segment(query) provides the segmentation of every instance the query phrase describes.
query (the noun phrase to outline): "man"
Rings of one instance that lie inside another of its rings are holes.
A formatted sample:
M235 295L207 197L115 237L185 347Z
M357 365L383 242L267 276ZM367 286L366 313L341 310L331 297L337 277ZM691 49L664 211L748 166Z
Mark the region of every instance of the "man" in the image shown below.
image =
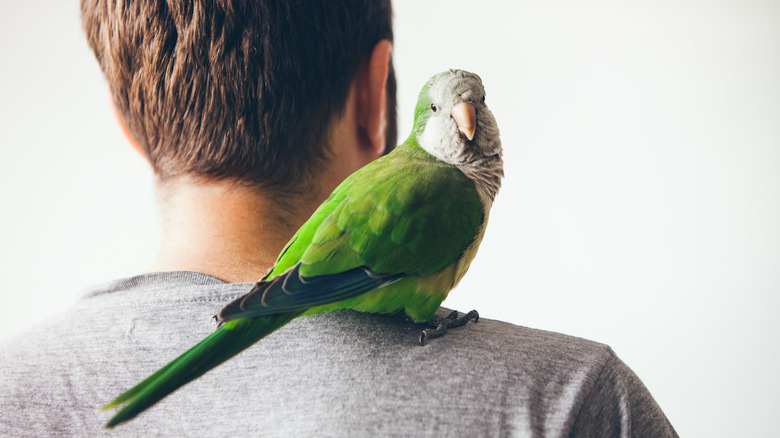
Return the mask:
M149 273L94 287L73 310L2 346L0 389L0 431L3 436L97 435L109 432L101 427L111 414L97 409L214 330L212 314L247 289L270 268L286 241L342 179L395 145L395 114L390 1L265 1L183 2L82 0L82 15L89 42L107 78L120 119L131 141L155 169L163 233L160 253ZM401 317L345 311L297 319L231 360L174 393L132 421L110 432L135 436L269 435L274 436L498 435L675 436L675 432L638 378L604 345L484 319L421 347L414 342L421 328Z

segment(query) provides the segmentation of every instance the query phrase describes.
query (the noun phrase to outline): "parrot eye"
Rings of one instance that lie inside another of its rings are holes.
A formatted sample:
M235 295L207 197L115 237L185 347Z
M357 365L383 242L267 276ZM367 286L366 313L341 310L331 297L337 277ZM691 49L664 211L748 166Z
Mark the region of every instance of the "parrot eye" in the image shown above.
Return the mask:
M482 99L482 103L484 104L486 100L486 96L484 95L483 94L481 101Z
M430 107L433 112L437 112L438 111L438 107L433 103L432 102Z

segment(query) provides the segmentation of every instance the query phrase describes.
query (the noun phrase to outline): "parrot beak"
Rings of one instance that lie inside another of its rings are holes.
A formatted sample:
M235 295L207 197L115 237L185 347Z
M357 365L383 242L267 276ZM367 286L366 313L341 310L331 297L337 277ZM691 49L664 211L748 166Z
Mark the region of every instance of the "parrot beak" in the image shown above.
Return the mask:
M468 140L472 140L476 129L476 114L474 105L468 102L463 101L455 105L452 109L451 116L455 121L461 134L465 136Z

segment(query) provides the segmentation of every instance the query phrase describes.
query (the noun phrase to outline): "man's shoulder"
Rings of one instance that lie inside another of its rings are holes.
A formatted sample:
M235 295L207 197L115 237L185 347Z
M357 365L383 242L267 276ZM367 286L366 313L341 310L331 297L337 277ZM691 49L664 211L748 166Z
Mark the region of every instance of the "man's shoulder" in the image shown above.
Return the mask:
M467 337L461 341L473 348L480 348L484 350L500 351L525 362L530 357L552 361L557 363L573 361L578 364L589 363L602 364L615 354L608 345L583 338L551 331L523 326L508 322L486 318L481 318L477 324L470 324L470 329L463 334Z
M412 323L401 315L376 315L343 310L294 320L229 361L175 392L121 429L140 436L151 430L177 430L198 435L212 432L246 434L274 431L271 435L337 435L345 430L377 435L457 434L469 429L476 435L566 434L575 427L590 427L599 422L581 414L585 406L597 406L585 412L618 412L610 421L620 423L621 400L611 388L624 379L631 391L641 393L644 389L625 377L624 367L608 346L579 338L488 319L457 328L421 347L417 341L424 325ZM0 422L4 429L41 433L88 431L99 433L109 414L98 412L101 406L212 332L215 326L211 316L244 287L198 276L185 279L143 276L96 288L80 305L18 337L1 343L0 411L15 413Z
M505 367L518 383L513 389L538 406L535 415L545 414L544 430L548 432L552 430L565 431L565 435L578 436L641 436L674 437L678 435L640 379L615 353L608 345L569 335L524 327L500 321L480 320L465 337L463 344L481 352L488 359L482 368L488 372L496 372ZM526 406L521 402L511 408L523 410ZM541 427L532 417L528 424Z
M7 436L42 436L80 434L92 435L102 430L99 408L118 393L126 383L123 377L139 378L158 365L161 359L195 341L197 337L214 329L210 315L234 294L236 288L211 277L195 273L176 272L142 275L109 281L83 290L81 299L72 306L19 334L0 341L0 426Z

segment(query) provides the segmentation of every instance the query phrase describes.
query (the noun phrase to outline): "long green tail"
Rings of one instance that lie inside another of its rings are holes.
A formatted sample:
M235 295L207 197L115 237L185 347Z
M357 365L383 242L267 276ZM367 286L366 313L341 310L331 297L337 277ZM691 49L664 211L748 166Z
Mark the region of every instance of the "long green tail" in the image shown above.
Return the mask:
M180 387L202 375L287 323L302 313L302 310L287 313L229 321L195 346L147 378L106 405L102 409L108 409L125 405L105 426L111 428L134 417Z

